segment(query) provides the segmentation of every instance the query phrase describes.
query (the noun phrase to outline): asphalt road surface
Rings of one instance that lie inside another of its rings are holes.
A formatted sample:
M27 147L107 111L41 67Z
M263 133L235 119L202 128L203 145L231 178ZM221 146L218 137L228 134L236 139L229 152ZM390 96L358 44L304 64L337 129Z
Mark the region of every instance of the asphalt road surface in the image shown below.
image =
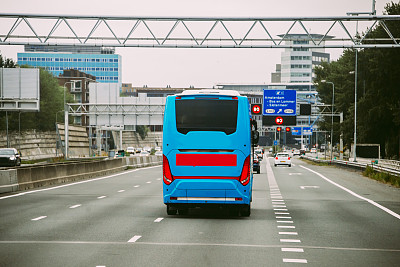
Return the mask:
M295 158L291 167L273 167L272 158L262 160L261 174L254 174L252 212L250 217L237 217L223 209L192 209L188 215L168 216L162 200L161 166L126 171L122 173L76 183L22 192L16 195L0 196L0 266L290 266L294 265L319 266L400 266L400 190L363 177L359 173L332 167L316 166Z

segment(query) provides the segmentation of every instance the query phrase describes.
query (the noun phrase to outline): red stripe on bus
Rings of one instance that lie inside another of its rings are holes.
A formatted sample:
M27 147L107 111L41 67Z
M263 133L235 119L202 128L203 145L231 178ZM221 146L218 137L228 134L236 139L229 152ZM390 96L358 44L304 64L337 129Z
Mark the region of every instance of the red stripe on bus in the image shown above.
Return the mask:
M237 166L237 155L235 154L176 154L176 165L179 166Z

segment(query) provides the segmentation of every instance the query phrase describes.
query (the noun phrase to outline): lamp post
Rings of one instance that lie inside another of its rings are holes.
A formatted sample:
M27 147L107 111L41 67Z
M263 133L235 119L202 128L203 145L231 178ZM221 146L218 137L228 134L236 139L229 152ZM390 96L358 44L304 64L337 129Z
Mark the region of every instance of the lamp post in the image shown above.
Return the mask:
M355 74L355 89L354 98L355 96L354 103L354 140L353 157L353 161L356 162L357 162L356 158L356 154L357 136L357 50L356 48L355 59L355 71L350 71L349 74Z
M68 111L66 108L66 102L65 98L66 84L70 83L71 84L75 83L71 81L64 83L64 112L65 116L64 123L64 142L65 150L64 157L67 161L68 157Z
M332 84L332 88L333 92L332 97L332 101L331 118L331 161L333 157L333 123L334 107L334 95L335 89L334 84L335 83L324 80L321 80L322 83Z

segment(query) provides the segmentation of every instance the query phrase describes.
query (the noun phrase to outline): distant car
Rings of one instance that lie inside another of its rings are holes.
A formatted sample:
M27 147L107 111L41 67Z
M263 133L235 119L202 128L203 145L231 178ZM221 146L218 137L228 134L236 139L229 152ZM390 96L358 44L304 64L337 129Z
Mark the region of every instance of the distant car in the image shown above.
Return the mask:
M305 151L306 153L305 149L300 149L300 155L305 155Z
M315 148L311 148L311 153L317 153L317 149Z
M163 154L163 152L161 151L156 151L155 154L157 156L162 156Z
M258 158L254 158L253 161L253 171L256 171L258 175L259 173L260 175L260 160Z
M134 154L135 153L135 149L132 147L127 147L126 152L131 153L129 154Z
M288 165L288 167L291 167L291 159L288 153L277 153L274 160L274 165L275 167L279 165Z
M3 148L1 149L0 150L0 165L1 167L10 166L20 166L21 164L21 154L14 148Z
M254 150L255 154L258 158L258 159L262 160L263 159L263 155L262 150L255 150L255 152Z
M300 150L295 149L294 151L293 149L293 156L298 155L300 155Z
M148 156L151 154L147 151L143 150L144 151L141 151L139 155L142 156Z
M142 152L143 151L151 152L151 148L149 147L143 147L143 148Z
M115 155L115 157L125 157L125 150L118 150Z

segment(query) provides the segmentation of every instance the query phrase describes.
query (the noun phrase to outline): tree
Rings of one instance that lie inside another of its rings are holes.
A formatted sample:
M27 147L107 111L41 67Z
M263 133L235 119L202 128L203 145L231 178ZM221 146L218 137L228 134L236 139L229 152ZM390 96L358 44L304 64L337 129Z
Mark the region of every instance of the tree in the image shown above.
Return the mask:
M400 66L400 49L361 49L358 53L357 108L357 143L377 143L381 145L381 155L391 158L400 156L400 92L399 88ZM344 142L348 147L354 140L354 76L348 73L355 70L355 50L345 50L342 56L335 62L324 64L315 70L316 80L319 84L317 90L323 103L331 103L331 94L328 84L319 83L323 80L327 80L335 83L335 110L344 114L344 121L340 128L335 122L334 129L339 129L344 135ZM388 35L382 25L379 25L367 36L371 39L378 38L388 38ZM390 29L395 38L400 38L400 24L397 20L392 22L386 22L386 26ZM390 15L400 14L400 3L392 3L386 5L386 13ZM319 126L323 129L327 130L330 124L322 121ZM340 132L336 131L334 135L336 142ZM374 44L373 40L367 42Z

